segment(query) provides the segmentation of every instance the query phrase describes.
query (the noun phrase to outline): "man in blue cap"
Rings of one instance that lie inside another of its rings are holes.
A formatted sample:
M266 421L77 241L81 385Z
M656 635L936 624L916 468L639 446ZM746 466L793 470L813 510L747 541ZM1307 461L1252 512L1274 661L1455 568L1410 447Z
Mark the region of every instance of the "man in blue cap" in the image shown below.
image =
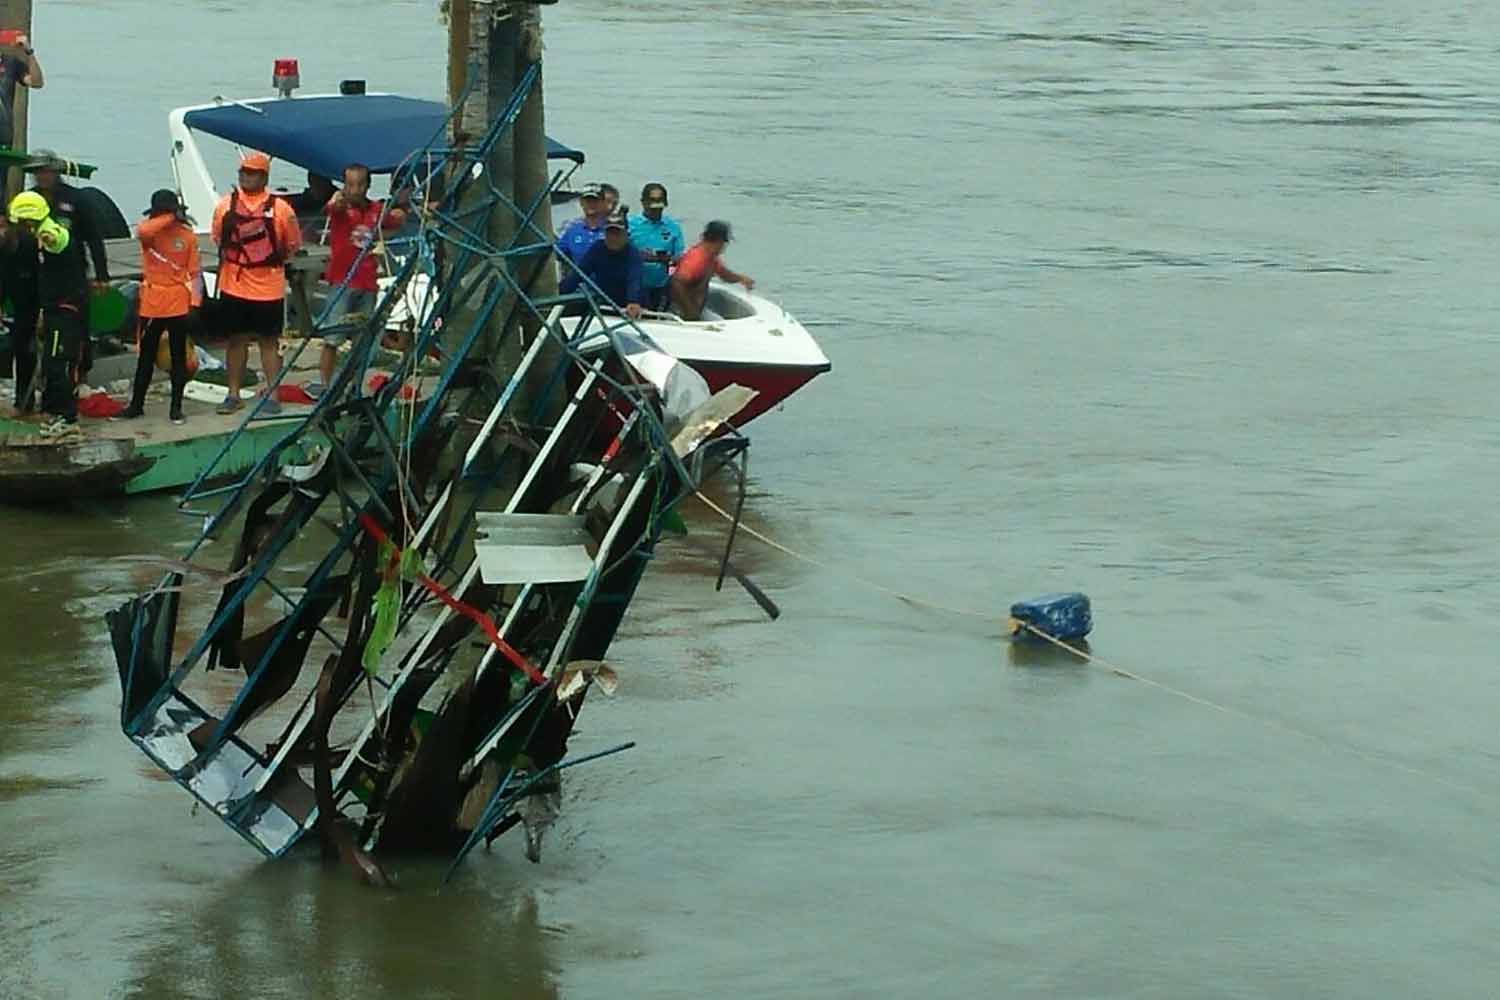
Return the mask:
M597 184L587 184L580 193L579 202L583 215L567 224L558 238L558 251L575 263L580 262L591 247L603 237L605 217L608 213L601 185Z
M628 238L629 226L626 209L621 207L604 219L604 237L586 252L575 268L566 268L559 289L564 295L575 291L581 283L581 275L585 275L632 319L638 318L642 312L641 256Z

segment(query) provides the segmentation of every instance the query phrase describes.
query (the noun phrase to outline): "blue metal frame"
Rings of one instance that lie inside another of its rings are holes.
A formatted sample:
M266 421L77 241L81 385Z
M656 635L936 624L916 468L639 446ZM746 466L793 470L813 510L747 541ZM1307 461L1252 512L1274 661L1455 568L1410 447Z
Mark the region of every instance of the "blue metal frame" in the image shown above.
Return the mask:
M617 308L585 274L576 293L535 297L529 291L531 279L511 274L508 263L526 257L545 267L556 247L533 219L565 175L559 172L523 210L483 171L479 201L465 205L474 192L473 164L486 162L497 142L514 123L539 78L538 64L525 72L505 108L477 143L454 149L443 142L453 111L428 146L408 159L426 158L438 168L425 177L448 177L452 183L428 214L411 252L353 344L352 357L318 401L234 486L206 488L235 442L258 417L252 408L182 496L180 506L212 497L226 497L190 551L189 558L233 516L255 491L272 481L286 449L313 434L326 435L334 472L292 488L279 532L265 543L209 624L141 712L121 726L144 749L139 730L174 697L209 719L213 717L180 690L185 679L256 587L264 583L289 606L286 616L255 664L245 664L246 679L197 758L205 761L230 741L268 769L286 765L257 752L228 729L314 597L353 548L362 530L357 515L383 505L382 497L399 482L400 455L433 426L462 367L506 300L505 331L514 331L522 314L540 318L555 303L583 303L585 313L568 338L544 328L564 349L531 413L533 423L564 384L569 367L585 363L577 347L602 333L615 353L623 357L619 334L628 328L647 340L631 320L606 318L604 308ZM359 385L393 305L439 244L452 254L447 277L419 319L407 357L413 368L442 340L448 351L429 396L401 425L399 444L386 421L398 404L403 378L395 378L367 398ZM671 448L663 425L634 387L600 372L596 378L632 405L641 418L636 429L651 456L639 475L655 477L656 488L640 538L620 540L622 555L583 582L574 604L586 610L604 575L631 559L637 566L621 586L627 601L660 535L660 515L683 496L692 477ZM276 561L334 491L347 518L296 600L267 577ZM455 865L528 789L547 775L623 748L545 767L526 784L507 793L518 772L512 764ZM440 556L438 573L449 569L484 500L497 484L507 458L484 472ZM534 735L551 705L551 684L530 689L502 718L501 726L531 711L530 734ZM505 246L494 246L468 223L504 207L519 221ZM254 792L229 810L226 821L254 844L240 822L265 796ZM433 598L416 590L402 607L401 628ZM142 648L144 615L132 624L129 683ZM502 413L513 404L521 379L514 374L500 390L495 406ZM379 471L365 475L358 463L373 439L379 450ZM343 470L350 465L366 495L353 500L343 489ZM325 323L345 289L341 286L318 314L315 324ZM473 309L465 329L455 331L454 314ZM288 364L266 389L272 392L292 368ZM371 250L363 248L351 268L351 275ZM457 648L436 655L446 667ZM318 623L316 628L338 648L342 645ZM563 267L578 271L572 260L559 256ZM669 474L678 488L663 488ZM173 777L192 791L183 774Z

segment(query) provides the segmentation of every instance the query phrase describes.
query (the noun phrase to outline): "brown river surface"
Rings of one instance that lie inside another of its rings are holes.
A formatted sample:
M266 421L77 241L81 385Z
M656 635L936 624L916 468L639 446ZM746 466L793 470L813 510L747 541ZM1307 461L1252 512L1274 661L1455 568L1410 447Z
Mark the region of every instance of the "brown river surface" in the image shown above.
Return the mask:
M675 4L566 0L546 8L548 131L588 152L587 179L614 181L632 204L644 180L663 179L689 229L721 216L737 227L730 260L813 328L835 369L755 426L748 522L825 565L800 563L742 538L739 561L786 610L773 624L737 589L713 592L714 517L690 507L691 541L662 547L612 652L621 693L589 702L574 752L638 740L636 750L570 772L564 816L533 866L514 835L473 856L442 892L435 866L400 864L401 890L378 892L306 856L268 864L155 770L118 732L118 687L101 617L151 575L116 557L183 550L198 526L161 497L0 514L0 998L950 997L1483 997L1500 992L1500 885L1491 833L1500 814L1500 676L1496 672L1500 299L1500 12L1483 4L1402 0L1051 4L970 0L683 0ZM131 213L169 179L165 114L174 104L267 93L272 57L299 56L306 93L361 76L375 89L441 97L445 41L434 2L38 0L36 37L49 80L36 102L31 140L104 165L98 179ZM1009 602L1058 588L1086 590L1095 604L1094 653L1166 688L1001 640ZM855 577L993 618L946 614L893 600Z

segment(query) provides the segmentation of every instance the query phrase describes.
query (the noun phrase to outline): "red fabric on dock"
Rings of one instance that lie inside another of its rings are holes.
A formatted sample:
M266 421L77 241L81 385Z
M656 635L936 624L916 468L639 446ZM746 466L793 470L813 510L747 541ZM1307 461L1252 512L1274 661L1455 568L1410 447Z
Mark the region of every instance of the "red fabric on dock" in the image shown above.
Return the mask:
M95 419L105 419L118 416L125 412L126 407L107 393L100 390L78 400L77 409L79 416Z

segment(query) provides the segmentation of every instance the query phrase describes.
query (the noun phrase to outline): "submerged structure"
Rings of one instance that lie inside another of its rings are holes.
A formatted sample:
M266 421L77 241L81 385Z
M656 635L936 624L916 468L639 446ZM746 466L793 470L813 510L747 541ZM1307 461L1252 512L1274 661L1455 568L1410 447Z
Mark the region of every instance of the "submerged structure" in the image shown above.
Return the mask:
M730 424L756 393L736 384L711 393L703 377L660 350L587 280L570 296L534 292L556 259L551 235L532 219L560 177L522 206L485 169L490 153L513 126L538 75L534 65L488 130L455 146L442 129L412 160L421 223L413 235L386 245L394 274L370 315L352 320L350 357L318 400L249 471L225 481L217 459L206 464L182 498L183 511L202 518L202 535L155 587L107 615L122 686L122 731L162 770L263 854L280 857L311 832L375 883L382 852L443 851L455 866L477 845L523 823L532 860L558 804L560 770L629 745L570 760L568 738L591 689L614 682L604 658L674 504L719 469L742 465L748 443ZM415 286L424 300L388 378L372 390L362 379L397 307ZM217 603L184 601L204 578L219 587ZM228 547L228 564L209 568L203 557ZM252 406L237 433L262 426ZM487 226L498 211L513 225Z

